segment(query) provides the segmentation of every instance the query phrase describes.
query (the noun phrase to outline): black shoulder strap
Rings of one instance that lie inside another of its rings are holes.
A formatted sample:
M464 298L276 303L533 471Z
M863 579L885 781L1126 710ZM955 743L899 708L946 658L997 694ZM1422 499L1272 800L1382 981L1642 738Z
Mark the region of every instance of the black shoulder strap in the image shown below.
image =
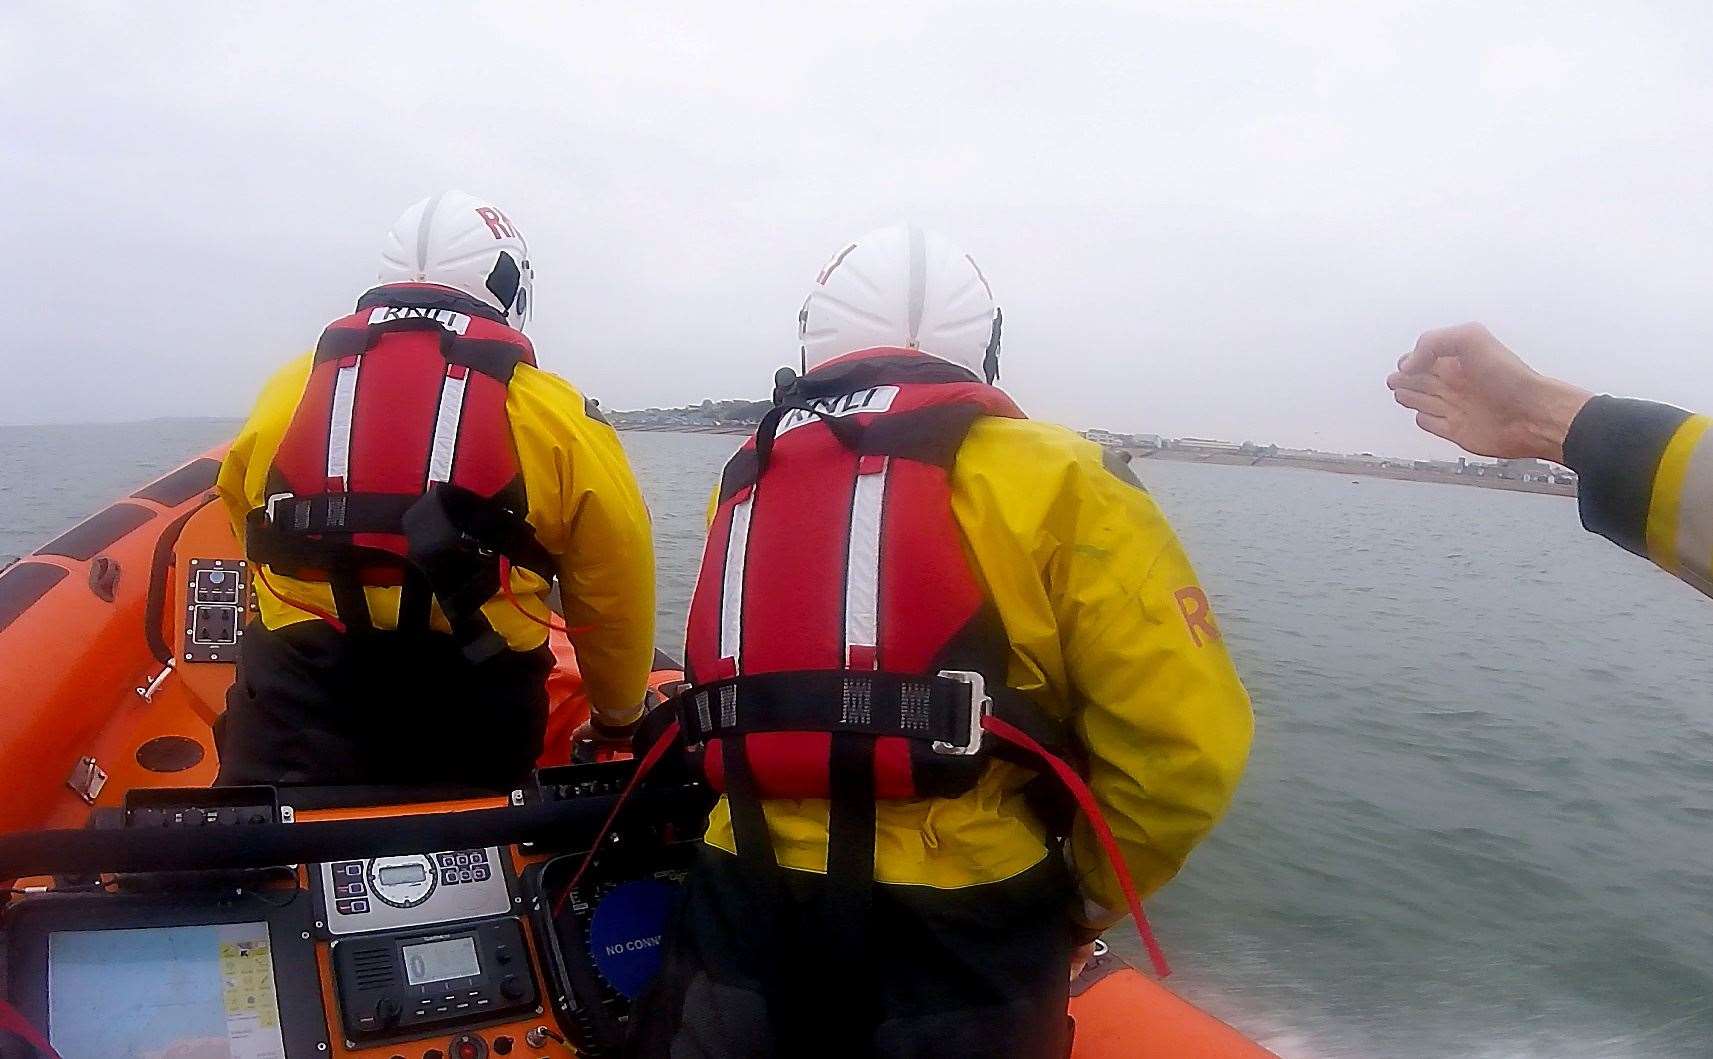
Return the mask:
M449 363L463 366L506 383L510 381L517 365L526 359L525 351L516 344L499 339L470 338L458 335L430 317L413 316L364 325L330 327L322 334L313 359L318 363L364 354L371 350L389 333L436 332L442 357Z

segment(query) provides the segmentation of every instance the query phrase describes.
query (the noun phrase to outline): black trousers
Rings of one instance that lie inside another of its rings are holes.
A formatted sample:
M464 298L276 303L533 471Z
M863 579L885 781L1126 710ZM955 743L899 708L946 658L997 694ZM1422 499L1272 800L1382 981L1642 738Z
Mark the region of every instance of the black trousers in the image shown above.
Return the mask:
M255 621L246 628L237 673L215 733L220 759L219 784L312 784L462 785L504 789L526 778L542 749L547 713L546 677L553 664L551 651L507 652L479 665L468 663L449 634L378 632L341 634L323 622L304 622L272 632Z
M851 924L828 920L847 906L831 898L826 876L781 869L784 886L756 888L751 866L722 851L704 847L672 931L662 975L631 1017L634 1056L680 1059L842 1057L1063 1059L1069 1053L1068 964L1073 945L1070 879L1056 856L1021 876L998 883L949 891L921 886L873 885L859 953L833 940L852 937Z

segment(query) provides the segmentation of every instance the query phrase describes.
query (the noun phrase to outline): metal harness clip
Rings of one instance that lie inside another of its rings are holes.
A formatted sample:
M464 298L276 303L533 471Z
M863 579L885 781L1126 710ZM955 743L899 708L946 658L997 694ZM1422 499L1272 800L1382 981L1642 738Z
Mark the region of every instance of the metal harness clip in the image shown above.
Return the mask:
M934 753L949 756L974 756L981 751L983 734L982 719L992 713L992 700L985 692L985 679L980 673L972 671L944 670L937 673L939 677L968 685L970 689L970 709L966 745L937 740L931 742L931 748Z

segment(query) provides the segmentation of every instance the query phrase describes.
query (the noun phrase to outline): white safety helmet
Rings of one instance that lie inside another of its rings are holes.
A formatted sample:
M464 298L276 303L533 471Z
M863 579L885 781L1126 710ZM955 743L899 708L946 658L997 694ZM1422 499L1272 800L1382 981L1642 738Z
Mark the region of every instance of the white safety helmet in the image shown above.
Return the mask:
M1001 315L985 277L971 257L939 233L910 225L897 225L872 231L839 251L822 270L798 317L804 372L827 361L858 350L887 346L917 349L963 367L992 383L997 376Z
M446 286L465 293L504 313L508 324L521 330L529 317L533 276L525 241L505 213L484 200L454 189L424 199L407 208L388 232L383 250L379 280L382 284L416 282Z

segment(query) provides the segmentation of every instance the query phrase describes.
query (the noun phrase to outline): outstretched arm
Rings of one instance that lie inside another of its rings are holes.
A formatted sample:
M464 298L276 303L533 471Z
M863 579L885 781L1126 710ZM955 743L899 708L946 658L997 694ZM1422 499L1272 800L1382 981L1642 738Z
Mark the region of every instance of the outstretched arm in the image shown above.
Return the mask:
M1713 439L1708 429L1713 420L1665 404L1601 396L1534 370L1478 323L1425 332L1387 381L1398 403L1415 411L1419 426L1476 454L1505 458L1538 458L1566 464L1580 474L1579 504L1584 527L1654 562L1706 594L1713 595Z

